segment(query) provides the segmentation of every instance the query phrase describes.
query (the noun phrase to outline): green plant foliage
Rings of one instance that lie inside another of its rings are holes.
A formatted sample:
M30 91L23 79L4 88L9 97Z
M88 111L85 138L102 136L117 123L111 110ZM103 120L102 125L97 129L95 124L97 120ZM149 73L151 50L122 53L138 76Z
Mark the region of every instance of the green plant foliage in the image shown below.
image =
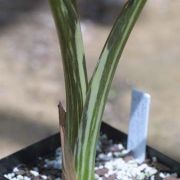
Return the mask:
M130 33L146 1L147 0L136 0L132 1L129 1L124 7L121 13L118 17L108 38L99 59L96 69L90 82L84 109L82 116L82 122L81 126L79 130L79 135L76 147L76 155L75 153L76 160L76 164L78 176L78 180L84 180L93 179L94 175L94 165L95 159L97 138L99 134L100 127L102 119L102 116L107 99L108 94L115 71L117 67L118 62Z
M145 4L146 0L129 0L125 5L122 11L118 17L106 42L98 61L96 68L90 81L87 86L87 76L84 58L84 52L81 35L75 0L49 0L51 5L58 31L63 59L66 86L67 116L67 123L65 129L67 135L68 133L68 139L74 158L76 174L76 180L94 180L94 167L96 151L96 146L103 114L109 91L120 57L123 51L124 47L138 17Z
M67 118L65 130L66 128L69 143L73 151L77 137L77 133L79 128L81 117L86 96L87 88L87 74L85 62L84 48L83 45L81 32L80 28L79 17L76 9L75 0L49 0L54 17L56 25L60 43L64 69L64 73L66 90L66 109L67 113L66 120Z

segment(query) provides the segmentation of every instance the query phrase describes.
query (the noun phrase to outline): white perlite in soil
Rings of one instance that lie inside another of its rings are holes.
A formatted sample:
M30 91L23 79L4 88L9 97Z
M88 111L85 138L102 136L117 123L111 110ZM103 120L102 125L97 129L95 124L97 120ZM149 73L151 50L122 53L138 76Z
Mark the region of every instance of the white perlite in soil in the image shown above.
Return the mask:
M156 167L157 162L158 163L156 158L153 158L153 160L147 160L147 163L138 164L136 160L132 157L131 153L126 150L121 143L114 144L112 140L108 140L106 135L101 136L97 146L97 152L95 172L95 180L162 180L160 179L167 180L177 180L177 173L172 174L163 172L163 170L159 171ZM59 147L55 152L55 156L48 159L39 158L40 165L37 165L37 167L28 168L26 165L20 165L14 168L12 172L4 175L4 177L10 180L61 180L60 175L61 177L62 160L61 162L62 156L61 150ZM166 171L167 172L167 168Z

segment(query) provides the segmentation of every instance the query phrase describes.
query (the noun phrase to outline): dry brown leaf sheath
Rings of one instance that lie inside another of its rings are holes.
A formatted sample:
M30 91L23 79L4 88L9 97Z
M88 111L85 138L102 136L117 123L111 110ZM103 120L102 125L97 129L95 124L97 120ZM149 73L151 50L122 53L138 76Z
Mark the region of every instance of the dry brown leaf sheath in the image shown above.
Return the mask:
M59 112L59 118L60 132L60 136L62 152L63 170L63 174L62 176L63 180L76 180L76 175L75 171L74 162L73 156L71 151L67 140L67 136L65 130L66 113L61 103L61 101L58 106Z

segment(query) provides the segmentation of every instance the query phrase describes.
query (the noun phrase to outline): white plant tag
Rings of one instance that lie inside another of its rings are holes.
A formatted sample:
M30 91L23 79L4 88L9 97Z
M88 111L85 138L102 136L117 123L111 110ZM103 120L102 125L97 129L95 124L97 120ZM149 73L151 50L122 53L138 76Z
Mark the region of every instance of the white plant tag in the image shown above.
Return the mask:
M132 152L132 154L137 161L138 163L142 163L145 159L146 155L146 149L148 130L148 124L149 116L150 104L151 98L149 94L133 89L132 94L131 107L129 125L128 134L128 138L127 149Z

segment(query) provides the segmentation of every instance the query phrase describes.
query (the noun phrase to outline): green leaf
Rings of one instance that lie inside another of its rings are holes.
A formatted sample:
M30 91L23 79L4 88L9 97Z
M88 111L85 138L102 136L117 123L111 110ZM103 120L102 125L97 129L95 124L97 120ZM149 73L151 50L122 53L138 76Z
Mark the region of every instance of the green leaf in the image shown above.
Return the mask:
M89 86L85 105L82 117L81 124L79 131L78 138L75 150L75 161L78 180L94 180L94 166L96 150L97 139L102 119L102 115L104 110L107 99L108 94L115 71L127 40L134 25L146 1L147 0L130 0L124 7L121 13L118 17L108 38L101 54L95 71L90 82Z
M68 134L68 139L70 146L73 152L75 141L76 141L79 127L86 96L87 88L87 74L86 70L84 50L81 32L80 28L79 17L76 9L75 0L49 0L54 17L61 47L61 51L62 55L64 70L65 81L66 93L66 109L67 115L66 122L66 126L65 128Z

